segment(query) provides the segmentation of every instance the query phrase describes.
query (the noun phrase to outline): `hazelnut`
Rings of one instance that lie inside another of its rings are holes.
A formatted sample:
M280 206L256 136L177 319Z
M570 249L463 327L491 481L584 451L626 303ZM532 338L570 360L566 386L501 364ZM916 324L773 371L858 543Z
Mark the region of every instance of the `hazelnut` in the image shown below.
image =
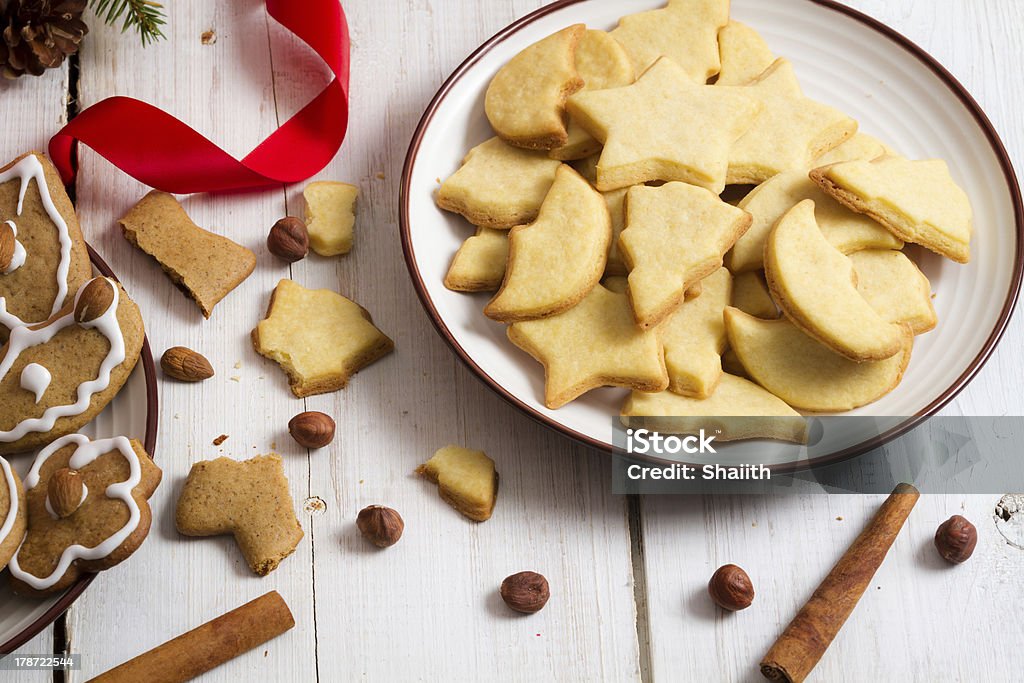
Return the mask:
M383 548L393 545L400 539L404 530L404 521L398 512L385 506L377 505L371 505L360 511L357 517L356 524L361 533L371 542L378 547Z
M743 569L733 564L728 564L719 568L710 579L708 586L709 593L713 601L722 608L731 611L737 611L750 607L755 595L751 580Z
M83 478L79 472L65 467L54 472L48 483L48 500L53 513L62 519L67 517L74 513L80 506L83 498L84 486Z
M940 556L947 561L954 564L962 563L971 557L976 547L978 538L976 528L969 520L959 515L954 515L938 527L934 541Z
M86 323L91 322L102 316L113 303L114 293L112 284L105 278L97 277L86 284L77 297L74 309L74 317L77 323Z
M510 608L516 611L529 614L536 613L544 607L550 597L549 584L543 575L530 571L524 571L508 576L501 584L500 593L503 600Z
M305 223L299 218L288 216L277 221L272 227L268 235L267 242L268 250L276 256L290 263L301 260L306 256L309 246L309 237Z
M178 346L166 350L161 358L160 365L165 375L183 382L198 382L214 376L214 371L208 360L199 353L185 347Z
M303 447L314 449L328 445L334 438L336 426L335 421L327 414L315 411L306 411L295 416L288 422L288 430L295 441Z

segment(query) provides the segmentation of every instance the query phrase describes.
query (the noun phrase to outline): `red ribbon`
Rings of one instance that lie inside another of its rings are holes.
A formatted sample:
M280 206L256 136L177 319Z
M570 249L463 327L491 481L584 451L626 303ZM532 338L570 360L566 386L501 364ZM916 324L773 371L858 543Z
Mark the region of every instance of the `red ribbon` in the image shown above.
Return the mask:
M172 193L220 192L259 188L301 181L320 171L334 157L344 138L348 121L349 49L349 28L338 0L265 0L268 14L310 46L329 66L335 77L318 95L240 161L178 119L152 105L130 97L109 97L82 111L49 141L49 154L66 184L72 182L77 171L76 142L83 142L127 174L152 187Z

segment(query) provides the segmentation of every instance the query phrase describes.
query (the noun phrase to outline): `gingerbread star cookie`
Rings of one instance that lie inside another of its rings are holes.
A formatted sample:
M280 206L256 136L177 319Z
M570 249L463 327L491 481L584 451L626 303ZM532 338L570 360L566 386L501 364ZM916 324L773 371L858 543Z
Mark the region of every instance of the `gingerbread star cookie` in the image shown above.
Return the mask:
M149 499L161 481L162 474L138 441L122 436L92 441L78 433L59 438L39 453L25 479L28 525L26 539L9 564L13 589L21 595L43 596L65 590L83 574L108 569L122 562L137 550L148 534L151 522Z
M575 63L576 48L586 29L583 24L576 24L543 39L524 49L499 70L487 88L484 105L486 115L497 135L510 144L521 147L548 150L564 146L568 141L564 115L565 98L583 87L583 81L578 75Z
M24 487L20 478L8 461L0 456L0 572L6 566L21 544L24 538L27 526L27 510Z
M751 218L746 212L725 203L708 190L679 182L672 182L658 187L639 186L629 189L626 205L626 227L620 237L620 249L629 268L629 293L637 323L644 329L649 329L668 317L682 302L685 290L721 267L723 256L750 225Z
M22 452L42 447L59 437L76 431L89 422L111 401L128 379L141 353L145 332L139 308L115 281L100 277L89 281L78 290L73 301L48 320L35 325L15 328L0 352L0 454Z
M733 143L750 128L764 105L744 89L710 86L692 81L682 68L667 58L661 58L630 86L577 93L568 99L567 107L573 119L604 145L596 170L598 190L606 191L655 180L671 181L678 180L706 188L718 195L724 188Z
M849 255L857 276L857 290L883 319L892 323L907 323L916 335L929 331L937 325L937 317L932 303L931 288L928 279L908 257L900 251L888 250L866 250Z
M440 208L461 214L474 225L496 229L508 229L534 220L561 164L541 152L526 150L511 146L495 136L471 149L464 159L461 167L441 184L435 200Z
M575 63L579 77L585 82L582 90L597 90L628 85L636 79L632 63L621 44L604 31L590 29L586 31L577 46L575 54ZM567 127L567 143L550 151L549 156L554 159L567 160L581 159L600 151L601 145L577 123L570 120Z
M454 291L474 292L498 290L504 277L509 248L508 232L480 227L474 236L467 239L456 252L445 278L444 283L447 288Z
M484 309L485 315L495 320L506 322L542 318L562 312L582 300L600 279L604 271L611 235L610 217L604 198L583 178L569 166L562 165L535 221L531 224L514 228L509 235L509 254L503 286Z
M540 362L545 367L545 388L544 403L548 408L556 409L594 388L605 386L627 387L642 391L661 391L669 386L662 344L656 331L644 331L635 326L627 295L613 292L599 284L578 304L564 313L544 319L513 323L508 328L508 339Z
M632 391L622 409L622 421L625 426L633 428L645 428L663 433L687 434L705 431L716 432L716 441L727 441L760 438L766 438L803 443L807 442L807 420L783 401L754 383L730 374L723 374L714 393L709 397L701 399L683 396L670 392L650 393Z
M84 240L75 211L56 169L45 156L29 152L0 168L0 343L6 340L10 330L21 325L42 322L58 312L75 294L82 284L92 276L92 269Z
M729 152L727 184L758 184L783 171L808 168L815 159L840 144L856 132L857 122L838 110L803 96L791 64L787 59L779 58L755 80L746 86L735 88L761 101L763 109L750 128L737 140Z
M356 303L332 291L307 289L288 279L280 280L272 295L266 317L251 333L256 351L279 364L288 376L292 392L298 398L345 388L351 376L393 350L393 342L374 325L369 313Z
M177 503L175 520L178 531L187 536L208 536L232 534L251 570L259 576L265 576L278 567L282 560L291 555L304 535L296 515L280 455L260 455L242 462L225 457L195 463L189 473Z
M730 307L726 309L724 317L729 344L749 376L760 385L796 409L817 412L842 412L873 402L888 393L899 384L910 358L913 336L908 326L900 326L901 350L886 360L858 363L840 355L806 335L786 319L769 321L761 320Z
M808 176L805 169L782 172L761 184L739 202L738 206L752 215L752 226L737 242L726 258L727 266L735 273L762 269L764 246L770 230L783 215L801 201L809 199L814 202L816 219L822 233L830 244L845 254L865 249L900 249L904 245L902 241L875 221L866 216L853 212L824 193Z
M729 0L668 0L666 7L622 17L611 35L625 47L638 71L643 71L661 57L668 57L680 65L692 81L703 83L719 71L720 62L717 36L718 32L729 21Z
M857 290L855 274L851 260L828 243L815 223L813 202L805 199L784 215L770 233L765 248L765 275L772 296L783 312L797 327L841 355L858 362L886 359L902 351L904 333L901 327L882 318Z
M721 354L725 350L726 340L723 319L723 310L729 305L732 291L732 278L727 269L720 268L701 281L702 291L699 297L682 305L663 322L659 329L665 348L665 359L670 381L669 390L675 393L698 398L706 398L713 393L722 375Z
M755 79L771 65L775 57L761 36L752 28L739 22L730 20L718 33L718 38L721 66L716 82L717 85L744 85Z
M856 212L866 214L880 223L902 240L915 243L959 263L968 263L970 256L969 244L972 231L972 209L967 195L953 180L945 161L937 159L918 161L888 155L869 161L849 161L814 169L809 175L825 192Z

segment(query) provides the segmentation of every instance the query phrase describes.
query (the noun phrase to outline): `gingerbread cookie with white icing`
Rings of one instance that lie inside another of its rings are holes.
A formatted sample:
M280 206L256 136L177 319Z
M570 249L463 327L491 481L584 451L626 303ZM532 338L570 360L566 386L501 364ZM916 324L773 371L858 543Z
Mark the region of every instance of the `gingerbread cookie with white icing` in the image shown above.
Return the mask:
M62 436L75 432L90 421L113 399L128 378L139 357L144 339L144 328L140 311L121 286L112 280L100 277L92 280L78 290L73 301L44 323L15 328L4 346L0 348L0 454L13 453L39 448Z
M46 157L35 153L26 153L0 169L0 342L5 341L13 327L45 321L60 310L92 273L88 253L75 212L57 171Z
M27 517L24 487L18 475L4 458L0 457L0 571L5 567L20 545L25 535L27 523Z
M42 596L65 590L86 573L108 569L127 559L144 541L149 531L152 518L148 500L161 481L162 473L138 441L121 436L93 441L79 434L69 434L55 441L39 453L25 479L28 531L23 543L9 563L12 587L19 595Z

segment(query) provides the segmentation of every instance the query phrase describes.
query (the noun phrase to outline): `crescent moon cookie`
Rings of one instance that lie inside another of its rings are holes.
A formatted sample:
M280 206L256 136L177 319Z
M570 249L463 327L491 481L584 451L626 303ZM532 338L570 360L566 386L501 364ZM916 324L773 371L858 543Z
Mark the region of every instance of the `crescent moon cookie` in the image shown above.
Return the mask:
M732 292L732 277L726 268L720 268L701 281L702 291L699 297L682 305L660 325L659 330L665 349L665 360L670 382L669 391L697 398L706 398L712 395L722 376L721 355L727 345L722 312L729 305Z
M604 31L587 29L578 43L575 54L575 63L578 74L584 83L582 90L597 90L627 85L634 82L636 75L629 57L620 43ZM575 121L570 120L567 127L567 141L564 145L551 150L548 155L553 159L566 160L581 159L599 152L602 146Z
M907 323L915 335L927 332L936 326L937 318L932 302L931 288L928 279L908 257L900 251L888 250L866 250L849 255L857 276L857 290L882 318L893 323Z
M620 248L630 272L628 277L630 297L637 323L642 329L650 329L665 319L683 302L685 290L720 268L725 254L750 225L751 217L744 211L723 202L708 190L679 182L672 182L658 187L640 186L629 189L626 202L626 226L619 239Z
M0 342L5 341L11 329L27 324L42 322L57 313L91 275L92 271L87 250L74 209L57 171L45 156L28 152L0 169Z
M752 126L737 140L729 152L727 184L755 184L760 183L783 171L808 168L815 159L842 143L857 131L857 122L838 110L810 99L803 95L790 62L780 57L756 79L744 87L732 88L760 100L763 106L762 112L753 122Z
M938 159L914 161L898 156L885 156L871 161L852 161L833 164L812 170L809 175L825 192L856 212L866 214L880 223L903 241L915 243L959 263L968 263L970 256L969 244L972 231L972 209L967 195L952 179L946 162Z
M582 88L584 84L577 72L575 61L576 48L586 29L583 24L575 24L549 36L526 48L515 56L499 70L487 88L484 104L486 116L497 135L510 144L520 147L549 150L564 146L568 141L564 111L566 97Z
M720 432L715 438L720 441L765 438L803 443L807 441L807 420L777 397L750 381L730 374L723 374L717 387L710 397L702 399L682 396L668 391L659 393L631 392L622 409L622 422L626 427L639 428L643 427L663 433L698 433L701 429Z
M127 559L144 541L150 529L151 511L147 501L160 483L162 474L138 441L121 436L93 441L79 434L69 434L56 440L38 454L25 480L28 521L28 532L22 545L10 562L11 582L16 594L42 596L65 590L84 573L108 569Z
M580 92L569 98L567 107L573 119L604 145L596 170L598 190L607 191L655 180L681 181L707 188L717 195L724 189L731 150L735 141L751 127L764 105L744 89L709 86L693 81L679 65L664 56L643 73L635 83L624 87Z
M724 317L729 344L752 379L795 409L816 412L842 412L873 402L888 393L899 384L910 358L913 336L908 326L900 326L902 346L900 352L885 360L859 363L849 360L809 337L786 319L770 321L760 320L731 307L726 309Z
M25 500L25 493L21 479L6 460L0 456L0 571L6 566L20 546L25 535L27 526L27 508Z
M568 165L562 165L535 222L515 228L509 233L509 255L502 287L484 309L485 315L502 323L540 318L557 314L577 304L599 281L604 271L611 237L611 221L605 200L591 185Z
M756 78L772 64L775 57L761 36L752 28L739 22L730 20L727 25L719 30L718 38L721 66L715 85L743 85Z
M74 432L92 420L117 394L130 375L140 355L144 337L144 327L139 309L119 284L106 278L99 277L89 281L79 289L73 301L44 323L13 329L6 345L0 348L0 453L15 453L41 447L62 436Z
M782 217L770 233L765 248L765 275L773 298L785 314L797 327L838 353L854 361L882 360L899 353L904 345L904 333L900 325L884 320L857 290L855 272L851 261L827 242L815 222L813 201L803 200Z
M440 208L461 214L474 225L495 229L508 229L534 220L561 164L556 160L548 158L544 153L512 147L496 136L476 146L467 153L460 168L442 183L437 193L436 202Z
M764 245L772 228L785 213L805 199L813 200L815 207L815 217L822 233L830 244L846 255L864 249L899 249L904 246L901 240L871 218L851 211L823 192L808 176L806 170L799 169L781 173L760 184L739 202L738 206L752 215L752 226L737 242L726 258L726 263L732 272L739 273L763 268Z
M508 339L538 360L545 368L545 385L544 404L551 409L558 408L592 389L602 386L617 386L643 391L660 391L668 388L668 378L664 360L663 345L656 331L644 331L635 326L627 295L613 292L599 284L578 304L564 313L549 318L514 323L507 328Z
M729 0L668 0L666 7L622 17L611 35L624 46L638 72L646 69L661 57L668 57L681 66L692 81L703 83L718 72L720 67L718 32L729 21Z

